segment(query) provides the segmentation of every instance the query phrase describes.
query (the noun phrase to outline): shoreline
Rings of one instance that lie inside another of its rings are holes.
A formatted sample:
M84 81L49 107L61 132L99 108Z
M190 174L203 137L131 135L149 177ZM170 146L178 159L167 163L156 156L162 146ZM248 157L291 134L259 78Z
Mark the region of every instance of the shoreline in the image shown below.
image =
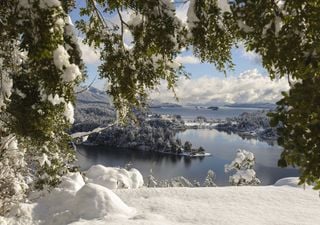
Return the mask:
M208 157L212 156L212 154L207 152L201 153L186 153L188 152L181 153L177 153L165 151L158 151L154 150L152 151L148 150L144 150L140 148L128 148L118 147L106 145L93 143L87 142L82 142L84 143L76 144L76 146L98 146L102 147L104 146L109 148L113 148L121 150L122 149L128 149L134 151L146 151L153 152L161 154L168 155L184 157L193 158L204 157Z

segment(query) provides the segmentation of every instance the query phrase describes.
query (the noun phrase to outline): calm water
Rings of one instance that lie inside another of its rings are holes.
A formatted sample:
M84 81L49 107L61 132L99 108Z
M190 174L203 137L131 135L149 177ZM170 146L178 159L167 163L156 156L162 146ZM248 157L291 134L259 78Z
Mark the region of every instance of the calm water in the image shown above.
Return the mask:
M233 117L238 116L243 113L246 112L253 112L258 110L262 110L263 109L253 108L237 108L225 107L221 107L220 106L218 110L204 109L197 109L194 107L164 107L160 108L152 108L151 111L158 114L180 115L181 115L183 119L187 120L194 119L198 116L203 116L207 118L208 119L224 119L227 117Z
M277 167L277 161L281 152L281 148L277 145L271 146L266 143L255 140L245 140L237 135L232 135L214 130L202 129L204 130L187 130L176 135L184 141L188 140L196 147L203 146L208 152L212 153L212 157L197 158L193 159L160 154L151 152L135 151L123 149L111 149L101 146L78 146L78 163L83 170L88 169L91 165L100 164L107 166L119 166L123 167L130 161L145 177L149 175L151 170L155 177L161 179L167 179L178 176L183 176L191 180L196 180L203 182L209 169L213 170L216 174L216 183L219 185L228 185L228 174L224 174L224 165L231 162L234 159L237 149L240 148L253 152L256 157L256 163L255 170L264 185L272 184L279 179L285 177L299 175L296 169L283 169Z

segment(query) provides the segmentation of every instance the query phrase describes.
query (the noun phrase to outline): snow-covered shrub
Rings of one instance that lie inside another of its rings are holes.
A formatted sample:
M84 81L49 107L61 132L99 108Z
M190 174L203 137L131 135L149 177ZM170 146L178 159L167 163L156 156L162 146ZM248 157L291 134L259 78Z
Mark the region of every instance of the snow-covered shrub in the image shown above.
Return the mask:
M172 178L168 180L167 179L161 180L157 180L152 174L152 169L150 174L146 179L146 187L194 187L201 187L201 186L200 182L196 180L190 181L186 178L182 176ZM206 178L203 184L204 187L216 187L216 185L214 181L216 176L214 172L211 170L209 170Z
M114 189L123 189L121 188L128 189L139 188L143 186L143 178L140 172L137 170L133 168L129 170L123 169L124 168L105 167L101 165L93 165L86 173L86 175L88 179L88 182L98 184L107 188Z
M10 208L15 204L23 200L25 196L25 192L29 188L25 179L26 173L24 154L24 149L19 149L18 144L16 137L12 135L7 135L9 136L1 137L0 143L0 215L7 213Z
M209 187L216 187L216 184L214 183L215 177L215 173L211 170L209 170L206 178L204 182L204 185L202 186Z
M200 187L201 185L199 181L195 180L193 182L193 186L196 187Z
M235 174L229 177L229 181L231 185L241 186L242 185L256 185L261 183L261 181L256 177L256 173L253 169L255 162L255 158L252 152L251 152L244 150L239 149L237 152L236 157L230 164L225 165L225 171L226 173L230 171L235 170Z
M163 188L172 187L194 187L194 186L189 180L182 176L172 178L168 180L166 179L162 180L158 180L151 174L150 174L147 179L146 186L149 187L159 187ZM198 184L200 187L199 181Z
M147 179L147 183L146 186L148 187L152 187L150 188L154 187L157 187L158 185L158 183L154 176L151 174L150 174Z
M172 187L193 187L193 185L189 180L182 176L180 176L178 177L172 178L169 183L169 186Z

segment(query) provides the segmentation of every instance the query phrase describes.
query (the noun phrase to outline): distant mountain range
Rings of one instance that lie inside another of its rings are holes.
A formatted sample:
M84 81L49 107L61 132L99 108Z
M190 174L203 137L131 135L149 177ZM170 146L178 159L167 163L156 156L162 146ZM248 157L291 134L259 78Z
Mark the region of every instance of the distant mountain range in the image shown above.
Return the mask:
M149 108L155 108L170 107L181 107L183 106L178 104L172 103L151 103L150 105L149 103Z
M110 99L107 95L105 91L102 91L93 87L91 87L87 89L83 88L83 90L80 86L77 91L78 93L76 97L78 102L83 103L81 102L88 103L96 102L110 105Z
M173 107L179 107L190 106L198 108L208 108L215 109L215 110L219 108L219 106L223 106L221 104L216 106L208 105L210 106L206 105L192 104L182 105L175 103L164 103L152 101L151 102L149 105L150 108ZM232 104L229 104L223 105L227 107L240 108L253 108L270 109L274 109L276 108L276 104L270 103L236 103Z
M253 108L270 109L274 109L276 108L276 104L270 103L234 103L236 104L231 104L223 105L227 107L242 108Z

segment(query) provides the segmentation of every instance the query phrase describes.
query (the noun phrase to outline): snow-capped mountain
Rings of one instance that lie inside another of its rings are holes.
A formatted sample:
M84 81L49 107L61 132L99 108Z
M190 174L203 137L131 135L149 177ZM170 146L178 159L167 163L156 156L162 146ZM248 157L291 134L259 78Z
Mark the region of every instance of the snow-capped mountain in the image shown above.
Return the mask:
M115 112L110 99L105 92L92 87L86 90L79 88L78 93L76 97L75 110L75 122L72 128L72 132L85 131L91 130L97 127L108 124L112 120L115 118Z

